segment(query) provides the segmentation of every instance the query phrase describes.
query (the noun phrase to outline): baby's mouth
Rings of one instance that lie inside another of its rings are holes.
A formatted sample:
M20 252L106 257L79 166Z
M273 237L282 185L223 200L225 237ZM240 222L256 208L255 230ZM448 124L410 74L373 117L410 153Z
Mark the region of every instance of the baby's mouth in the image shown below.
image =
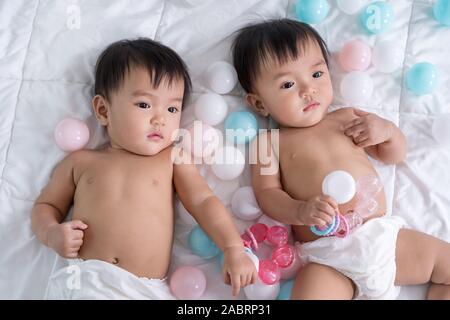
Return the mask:
M147 137L148 138L155 141L159 141L159 140L163 139L163 138L162 134L158 133L159 132L155 132L148 134Z
M321 105L319 104L321 103L315 102L317 101L312 101L312 102L307 105L307 106L303 108L303 112L306 112L311 110Z

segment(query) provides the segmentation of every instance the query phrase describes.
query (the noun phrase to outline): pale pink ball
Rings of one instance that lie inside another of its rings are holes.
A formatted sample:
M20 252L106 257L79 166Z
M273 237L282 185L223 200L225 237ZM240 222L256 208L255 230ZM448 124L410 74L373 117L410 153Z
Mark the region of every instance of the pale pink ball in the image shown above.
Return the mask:
M63 150L67 152L75 151L81 149L88 143L89 139L89 130L87 125L82 121L78 119L72 118L66 118L59 122L56 127L54 133L54 137L57 145Z
M179 299L183 300L187 300L196 299L200 298L204 292L206 287L206 279L203 271L195 267L191 266L182 266L177 269L172 275L170 281L170 288L173 295Z
M358 40L354 40L346 43L340 52L339 57L339 61L343 69L348 72L351 71L363 71L367 69L370 65L371 61L371 49L365 42Z

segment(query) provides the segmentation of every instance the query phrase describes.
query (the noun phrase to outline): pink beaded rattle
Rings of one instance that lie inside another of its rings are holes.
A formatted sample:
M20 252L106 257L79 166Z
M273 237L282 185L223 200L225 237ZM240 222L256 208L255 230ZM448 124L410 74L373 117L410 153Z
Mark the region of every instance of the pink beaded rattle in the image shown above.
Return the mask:
M374 214L379 205L375 198L382 188L381 182L375 174L366 176L360 179L356 183L351 175L344 171L334 171L326 176L323 182L322 187L323 193L331 196L340 204L348 202L356 195L356 204L354 210L349 210L344 216L337 210L335 218L332 224L322 227L315 226L311 227L311 231L318 236L331 236L344 237L357 227L361 225L364 219Z
M259 263L259 268L258 275L262 282L266 284L271 285L279 281L281 274L280 268L289 268L294 264L294 260L297 259L295 248L288 244L288 230L283 226L276 225L269 228L267 225L260 223L256 223L247 229L245 233L241 235L245 246L256 251L259 247L259 243L265 241L274 247L271 255L271 259L261 260Z

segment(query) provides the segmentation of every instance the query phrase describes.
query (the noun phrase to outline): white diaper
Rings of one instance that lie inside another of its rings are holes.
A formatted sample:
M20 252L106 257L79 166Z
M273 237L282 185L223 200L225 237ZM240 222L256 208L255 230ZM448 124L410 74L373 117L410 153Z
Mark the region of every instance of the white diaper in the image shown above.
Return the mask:
M300 253L305 262L314 262L320 264L329 266L337 270L352 280L355 284L357 288L355 295L355 299L395 299L399 295L400 287L394 285L396 274L396 262L395 257L397 236L400 228L404 225L404 221L398 217L383 217L370 220L352 232L346 238L330 237L324 237L313 242L305 243L300 246Z
M99 260L92 260L70 259L70 265L58 270L50 276L49 282L46 290L45 299L59 300L76 299L93 299L97 300L116 299L137 299L164 300L175 299L171 294L165 279L150 279L142 277L138 277L127 271L112 264Z

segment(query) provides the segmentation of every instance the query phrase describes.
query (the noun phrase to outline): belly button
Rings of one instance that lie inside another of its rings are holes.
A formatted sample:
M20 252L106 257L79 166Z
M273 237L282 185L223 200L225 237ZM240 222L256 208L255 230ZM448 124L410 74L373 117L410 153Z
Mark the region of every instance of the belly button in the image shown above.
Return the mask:
M87 181L88 184L92 184L94 182L94 178L92 177L90 177Z
M119 259L117 258L113 258L112 264L113 263L114 264L118 264L119 263Z
M291 159L295 159L296 157L296 153L294 153L291 155Z
M153 178L152 183L154 186L158 186L159 185L159 181L155 179L154 180Z

